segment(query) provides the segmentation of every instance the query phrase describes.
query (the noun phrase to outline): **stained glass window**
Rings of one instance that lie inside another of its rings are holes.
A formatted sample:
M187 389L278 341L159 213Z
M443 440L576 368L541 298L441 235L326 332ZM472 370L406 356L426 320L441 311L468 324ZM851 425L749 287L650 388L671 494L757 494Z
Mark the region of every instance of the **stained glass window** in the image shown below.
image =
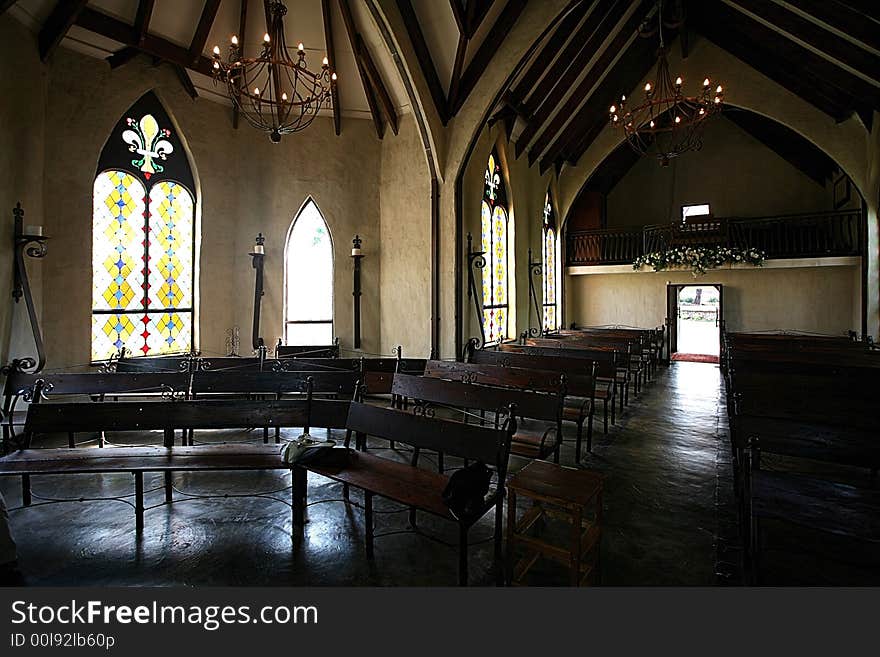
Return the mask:
M92 257L93 285L91 359L105 360L124 348L135 355L158 355L187 352L193 349L195 239L194 234L195 201L192 193L193 177L183 150L172 131L169 118L154 94L148 94L135 104L117 125L103 150L93 189L93 224Z
M509 270L508 253L508 219L507 196L497 152L493 150L485 173L484 190L481 208L481 224L482 248L486 262L482 272L483 318L483 331L486 343L498 343L508 337L509 306L509 297L508 274Z
M558 263L557 236L558 232L553 204L549 188L545 198L542 229L542 243L543 261L542 265L543 309L543 327L545 331L555 331L559 325L557 296L558 292Z
M285 251L285 343L289 345L327 345L333 343L333 255L330 231L320 211L313 200L309 199L295 218L288 236Z

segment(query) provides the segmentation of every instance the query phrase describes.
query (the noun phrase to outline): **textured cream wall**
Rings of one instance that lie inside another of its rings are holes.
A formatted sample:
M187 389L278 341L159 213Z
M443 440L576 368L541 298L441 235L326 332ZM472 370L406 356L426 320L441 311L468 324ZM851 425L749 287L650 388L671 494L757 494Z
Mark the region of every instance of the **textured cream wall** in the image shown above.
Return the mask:
M661 167L654 158L644 158L635 164L608 196L607 208L608 226L640 226L679 220L681 205L708 202L715 216L754 216L832 210L830 192L723 116L706 125L703 150L673 159L668 167Z
M0 236L0 290L2 294L0 305L0 363L6 364L11 358L36 355L24 301L13 306L10 295L13 279L13 251L12 247L13 219L12 210L19 201L26 213L24 225L46 225L43 201L44 118L46 79L39 59L35 37L7 15L0 16ZM41 311L41 281L44 261L26 258L38 315ZM50 252L58 247L50 246Z
M861 328L854 321L854 304L858 302L857 287L857 267L840 266L781 269L716 270L695 278L689 272L671 271L568 276L568 284L572 294L568 320L587 325L618 324L643 327L660 326L666 317L666 284L698 284L721 283L724 287L724 315L729 331L756 331L782 329L837 334Z
M430 323L431 263L431 181L416 124L412 113L400 117L400 133L396 136L389 133L382 142L380 195L381 277L380 283L381 311L381 353L388 354L398 345L402 346L404 356L427 357L430 353L431 328ZM364 267L373 266L369 261L364 261Z
M198 289L200 348L209 355L225 352L225 330L235 324L241 328L242 354L249 354L254 274L248 254L258 231L266 235L265 286L261 334L271 344L282 334L284 241L293 218L309 195L313 196L330 226L335 251L335 330L345 348L352 347L351 240L356 232L364 238L365 255L362 330L364 351L373 352L379 348L379 192L380 144L369 121L345 119L341 138L334 135L330 119L319 117L307 131L286 138L278 146L245 124L237 131L232 129L230 108L201 99L190 100L169 66L153 67L147 58L139 58L113 71L103 62L60 48L50 64L45 157L47 231L53 236L52 253L45 261L45 330L50 366L61 367L89 361L91 282L91 220L92 186L98 156L115 122L144 92L153 89L164 103L190 149L198 181L201 216L201 240Z

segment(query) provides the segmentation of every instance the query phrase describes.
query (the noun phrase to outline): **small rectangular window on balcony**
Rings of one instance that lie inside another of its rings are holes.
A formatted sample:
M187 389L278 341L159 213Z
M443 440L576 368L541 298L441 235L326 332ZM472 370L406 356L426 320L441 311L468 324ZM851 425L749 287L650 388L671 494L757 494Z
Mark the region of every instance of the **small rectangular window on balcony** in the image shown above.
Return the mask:
M708 204L694 204L692 205L683 205L681 209L681 218L682 222L686 222L690 217L711 216L710 205Z

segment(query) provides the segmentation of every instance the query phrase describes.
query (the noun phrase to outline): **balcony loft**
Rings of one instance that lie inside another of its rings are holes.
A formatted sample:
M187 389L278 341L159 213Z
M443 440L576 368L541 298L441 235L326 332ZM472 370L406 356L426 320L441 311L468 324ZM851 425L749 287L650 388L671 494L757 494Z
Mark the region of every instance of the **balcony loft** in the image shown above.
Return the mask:
M753 248L765 251L768 266L787 266L784 261L822 260L813 264L856 264L864 253L866 241L866 225L862 210L854 210L744 218L695 217L685 221L662 225L650 225L635 229L614 228L568 232L566 238L566 264L570 273L593 273L618 271L632 271L621 267L608 267L631 265L636 258L647 254L684 246L705 247Z

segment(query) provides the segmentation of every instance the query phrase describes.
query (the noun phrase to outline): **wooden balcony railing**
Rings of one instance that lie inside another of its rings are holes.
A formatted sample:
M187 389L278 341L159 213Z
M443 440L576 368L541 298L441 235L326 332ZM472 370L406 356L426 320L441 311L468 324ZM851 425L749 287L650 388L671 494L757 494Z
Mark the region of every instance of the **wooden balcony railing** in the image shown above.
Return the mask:
M638 230L610 229L568 232L567 237L567 266L627 264L639 256L681 246L726 246L732 248L756 248L764 251L769 259L820 257L860 256L864 250L864 219L861 210L842 211L749 218L714 218L663 225L650 225Z

